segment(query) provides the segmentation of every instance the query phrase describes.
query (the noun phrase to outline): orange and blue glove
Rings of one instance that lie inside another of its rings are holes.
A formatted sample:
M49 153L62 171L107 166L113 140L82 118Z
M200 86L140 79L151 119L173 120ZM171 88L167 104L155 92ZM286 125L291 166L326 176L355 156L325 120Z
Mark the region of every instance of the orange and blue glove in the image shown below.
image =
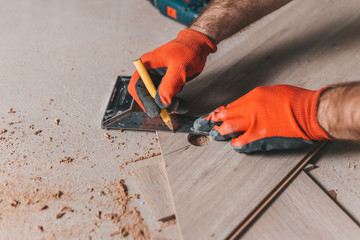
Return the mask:
M327 88L323 88L317 91L312 91L288 85L277 85L273 86L264 86L256 88L247 94L235 101L225 106L220 107L205 117L197 119L194 123L194 128L200 131L209 131L209 135L215 140L226 140L231 139L231 145L237 152L248 153L258 151L267 151L277 149L288 149L297 148L312 144L317 140L332 139L319 124L317 120L317 112L318 100L321 94Z
M176 112L182 114L186 113L188 109L187 105L185 101L176 97L176 95L183 87L185 83L193 79L201 73L205 65L206 59L209 54L216 52L217 48L215 43L207 36L199 32L190 29L186 29L179 32L177 38L166 44L154 50L143 55L141 59L151 78L157 90L155 100L150 96L137 71L133 74L128 87L128 91L147 114L150 117L155 117L159 115L161 110L167 108L169 112Z

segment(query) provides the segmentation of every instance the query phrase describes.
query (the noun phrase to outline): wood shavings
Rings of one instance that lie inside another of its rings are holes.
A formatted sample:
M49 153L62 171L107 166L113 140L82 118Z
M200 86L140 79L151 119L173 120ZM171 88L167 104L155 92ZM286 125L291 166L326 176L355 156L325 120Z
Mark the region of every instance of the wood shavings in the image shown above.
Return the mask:
M54 119L53 122L55 125L59 125L60 121L60 119Z
M7 130L2 128L0 128L0 134L3 134L7 132Z
M160 151L159 153L146 153L145 156L141 156L135 159L134 159L127 161L124 162L119 165L120 170L124 169L123 168L129 164L137 162L143 160L151 158L157 156L161 155Z
M138 194L132 194L131 197L137 199L141 198L140 197L140 195Z
M126 180L122 179L113 184L114 191L109 191L114 195L113 200L119 208L119 213L115 213L105 214L104 216L115 224L118 224L118 230L110 234L110 236L114 236L118 235L122 238L129 236L133 239L146 240L151 238L151 234L140 213L136 207L132 207L131 209L128 209L128 206L132 198L132 195L129 195L127 186L125 185L125 181Z
M118 214L114 213L109 213L111 214L105 214L105 218L107 218L107 219L112 221L114 223L118 223L120 219L119 218Z
M38 206L37 209L40 211L48 209L48 206L46 205L40 205L42 206Z
M66 156L67 157L64 157L58 161L61 163L70 163L74 161L74 158L73 158Z
M317 167L313 164L307 164L304 169L304 171L310 171L316 168Z
M43 180L42 179L41 177L31 177L30 180L39 181ZM24 158L26 158L25 156Z
M71 208L67 206L63 207L61 210L61 212L66 212L64 213L69 212L73 212L75 211Z
M354 163L353 165L349 163L347 167L347 168L352 169L356 169L356 165Z
M335 190L332 190L328 191L328 192L330 196L333 200L336 200L337 196L337 192L336 194Z
M59 219L63 217L66 213L65 212L61 212L56 215L56 219Z
M16 122L9 122L8 125L11 126L17 124L22 123L22 121L18 121Z
M101 211L97 211L95 214L96 217L100 219L101 219L102 212Z
M104 133L103 136L104 138L108 139L112 139L115 138L107 133Z
M34 133L34 135L37 135L41 133L43 131L39 129L40 130L36 130Z
M17 207L20 203L18 200L14 199L13 199L10 204L12 207Z
M53 195L54 198L59 199L60 199L63 194L63 192L61 191L59 191Z
M167 227L172 225L176 224L176 220L174 215L174 218L170 219L170 220L163 223L160 227L160 228L155 230L155 231L160 232Z
M14 108L9 108L7 112L7 113L12 114L17 112L12 109Z

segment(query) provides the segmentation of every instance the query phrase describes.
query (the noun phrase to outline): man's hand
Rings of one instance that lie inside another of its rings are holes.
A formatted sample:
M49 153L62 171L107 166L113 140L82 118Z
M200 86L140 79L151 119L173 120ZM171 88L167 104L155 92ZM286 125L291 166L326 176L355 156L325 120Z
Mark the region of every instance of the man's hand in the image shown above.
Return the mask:
M146 111L149 117L154 117L158 116L161 110L167 108L171 112L175 111L179 113L187 113L187 108L186 103L182 100L174 97L182 88L186 82L191 80L200 74L205 65L206 59L209 54L215 52L217 48L214 42L204 34L190 29L185 29L180 32L176 39L148 53L144 54L141 58L157 90L155 100L150 96L137 71L133 75L130 81L128 89L130 93L141 107Z
M210 131L210 136L215 140L226 140L231 138L231 143L236 151L247 153L257 151L266 151L276 149L285 149L296 148L311 144L315 140L332 139L318 123L317 116L318 101L321 94L326 88L321 89L318 91L312 91L287 85L277 85L259 87L225 107L223 106L217 109L204 118L197 119L194 124L194 128L200 131Z

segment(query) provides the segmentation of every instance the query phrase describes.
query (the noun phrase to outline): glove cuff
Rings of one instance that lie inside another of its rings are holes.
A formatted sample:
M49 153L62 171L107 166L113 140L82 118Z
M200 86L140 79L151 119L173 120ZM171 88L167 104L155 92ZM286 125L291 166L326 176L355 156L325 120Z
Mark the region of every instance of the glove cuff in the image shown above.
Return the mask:
M172 41L183 45L189 48L196 53L197 56L204 57L206 58L210 53L214 53L217 51L217 47L213 40L212 41L209 37L202 33L191 29L185 29L181 31L180 31L176 39Z
M294 115L299 125L309 138L313 140L317 140L332 139L324 129L320 125L317 119L317 115L318 103L320 96L328 87L325 87L317 91L314 91L299 89L294 92L293 99L293 107Z

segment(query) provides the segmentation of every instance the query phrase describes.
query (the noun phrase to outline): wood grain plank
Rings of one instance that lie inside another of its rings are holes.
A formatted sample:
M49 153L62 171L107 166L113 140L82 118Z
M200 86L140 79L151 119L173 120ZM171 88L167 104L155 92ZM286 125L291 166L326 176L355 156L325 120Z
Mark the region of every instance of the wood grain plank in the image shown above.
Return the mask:
M354 240L359 239L360 233L360 228L310 177L302 171L297 177L276 200L271 205L253 225L249 229L241 238L243 240L262 239L266 240L309 239L325 240L338 239L343 239Z
M170 195L170 191L167 176L165 172L164 166L160 163L155 163L150 165L138 168L132 171L132 174L152 211L155 217L159 221L166 221L175 217L174 208L172 203L172 199Z
M269 18L264 18L259 24L255 24L238 36L239 44L217 59L213 58L201 76L186 86L180 96L189 102L191 114L200 115L208 112L221 105L231 102L259 85L289 84L312 89L318 89L329 84L360 79L360 5L357 0L336 1L326 0L313 1L309 0L297 1L295 0ZM179 224L185 239L209 239L211 235L216 239L223 239L247 215L254 205L261 201L268 191L277 184L298 161L304 156L306 151L290 151L261 154L244 155L233 152L227 143L211 143L205 147L195 147L186 142L186 136L181 134L159 133L160 142L166 165Z
M327 141L321 141L316 144L310 152L292 169L289 172L269 193L263 200L259 202L246 218L242 220L242 221L226 239L232 240L237 238L250 224L254 222L257 217L259 216L262 211L268 207L273 200L277 198L282 191L286 188L291 181L293 181L311 159L313 159L318 152L326 145Z
M158 134L163 157L165 161L176 212L177 220L184 239L207 239L213 236L217 239L224 239L286 175L299 161L309 149L261 154L245 155L233 151L227 142L221 142L209 141L209 145L200 147L194 146L187 142L187 134L159 133Z
M242 240L262 239L267 240L308 239L326 240L337 239L357 239L360 234L360 229L358 225L321 189L307 174L302 171L271 205L241 237ZM177 225L172 225L154 234L154 239L161 240L175 240L179 239L179 235ZM167 175L163 170L160 174Z

